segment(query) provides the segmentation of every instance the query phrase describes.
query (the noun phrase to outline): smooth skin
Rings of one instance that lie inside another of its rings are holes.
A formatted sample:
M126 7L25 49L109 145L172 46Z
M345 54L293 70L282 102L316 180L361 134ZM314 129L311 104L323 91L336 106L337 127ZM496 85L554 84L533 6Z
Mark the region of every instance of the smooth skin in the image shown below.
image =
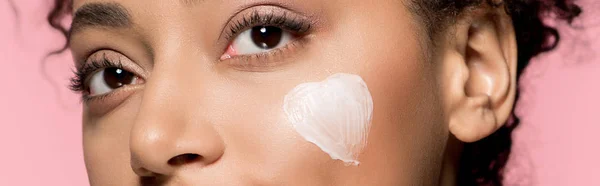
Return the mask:
M463 13L456 22L450 24L446 29L430 41L421 19L409 10L410 0L380 0L376 2L353 0L247 0L243 1L229 0L74 0L74 13L89 4L112 4L123 8L130 17L130 24L115 25L97 24L84 24L71 34L70 44L77 67L83 65L91 58L101 56L122 62L123 68L139 77L137 83L116 89L102 98L84 102L83 137L85 160L91 186L154 185L344 185L372 185L385 186L408 185L453 185L462 142L477 141L491 134L508 120L515 99L517 48L511 20L502 7L493 8L483 5ZM374 115L366 149L359 157L360 166L347 166L341 161L332 159L315 145L306 141L294 130L283 113L283 96L299 83L322 80L338 72L360 75L368 85L374 101ZM309 32L291 42L293 46L251 62L239 58L221 59L231 41L223 37L228 25L239 20L242 13L254 10L270 10L274 8L310 20L312 24Z

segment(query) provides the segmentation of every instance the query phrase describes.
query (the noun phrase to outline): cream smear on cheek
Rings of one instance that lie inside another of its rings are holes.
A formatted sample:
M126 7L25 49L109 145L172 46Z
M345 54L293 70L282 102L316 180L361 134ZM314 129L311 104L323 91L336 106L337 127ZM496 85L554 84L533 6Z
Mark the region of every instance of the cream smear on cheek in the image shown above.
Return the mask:
M288 92L284 99L283 109L289 121L300 135L306 140L316 145L333 159L337 159L346 163L346 165L359 165L358 157L367 144L367 139L371 124L373 108L373 103L371 95L366 84L360 76L351 74L339 73L330 76L323 81L317 82L302 83Z

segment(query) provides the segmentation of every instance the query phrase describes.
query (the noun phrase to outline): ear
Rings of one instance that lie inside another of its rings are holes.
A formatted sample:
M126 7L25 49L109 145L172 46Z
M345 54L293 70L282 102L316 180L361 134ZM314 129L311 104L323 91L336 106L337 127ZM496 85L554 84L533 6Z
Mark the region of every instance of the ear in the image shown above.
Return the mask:
M515 34L511 19L502 6L497 7L486 6L465 12L447 34L446 40L441 57L443 62L441 80L444 99L446 119L450 132L458 139L464 142L474 142L490 135L506 123L512 110L515 99L516 87L517 48Z

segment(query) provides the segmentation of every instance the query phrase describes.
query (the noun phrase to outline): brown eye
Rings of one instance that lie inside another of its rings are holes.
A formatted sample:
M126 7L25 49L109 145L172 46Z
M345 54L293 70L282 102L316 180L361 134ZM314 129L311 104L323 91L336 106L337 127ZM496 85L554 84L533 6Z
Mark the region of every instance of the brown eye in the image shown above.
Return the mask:
M251 37L254 44L259 47L266 50L271 49L275 47L279 44L282 39L283 35L283 30L279 28L271 26L260 26L252 28L251 33Z
M108 93L114 90L122 87L127 85L136 84L138 77L134 74L130 72L120 68L113 67L109 67L102 70L92 75L89 86L89 90L90 96L100 95Z
M292 33L281 28L274 26L257 26L246 30L240 33L233 41L229 47L233 50L230 51L236 51L233 53L227 53L224 55L231 56L253 54L260 53L274 49L282 47L286 45L294 39Z
M119 68L110 67L112 68L107 68L105 69L103 74L105 83L111 88L114 89L119 88L125 85L130 84L134 81L135 75L132 73Z

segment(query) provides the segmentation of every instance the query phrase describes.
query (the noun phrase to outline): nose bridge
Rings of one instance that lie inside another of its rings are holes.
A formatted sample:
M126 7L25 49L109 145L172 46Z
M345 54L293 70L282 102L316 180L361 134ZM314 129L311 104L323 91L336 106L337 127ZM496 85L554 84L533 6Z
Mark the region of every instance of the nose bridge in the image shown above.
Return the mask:
M159 61L158 57L151 76L146 82L143 92L141 104L131 131L130 138L131 161L133 170L141 176L147 176L156 174L165 175L172 174L177 168L187 164L207 165L213 163L220 158L224 150L223 142L208 118L204 118L202 101L203 97L201 91L206 88L198 87L190 88L189 85L202 86L200 75L186 72L188 67L182 67L181 62Z

